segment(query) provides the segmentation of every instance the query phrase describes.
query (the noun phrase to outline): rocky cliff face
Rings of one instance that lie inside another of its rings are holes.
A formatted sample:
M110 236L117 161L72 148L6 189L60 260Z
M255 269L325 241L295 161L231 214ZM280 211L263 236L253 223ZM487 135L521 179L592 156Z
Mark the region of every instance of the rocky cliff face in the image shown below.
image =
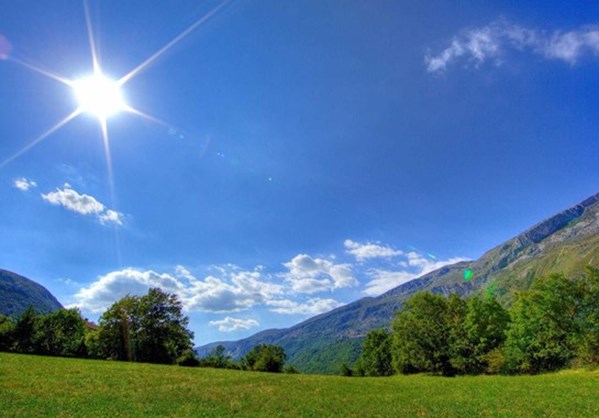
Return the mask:
M508 305L514 300L515 292L528 288L534 277L559 272L569 275L580 275L588 264L599 265L599 193L577 205L555 215L489 251L476 261L463 262L447 266L401 285L375 298L365 298L312 318L288 329L264 331L241 341L220 343L235 357L242 356L255 345L262 343L283 345L288 355L290 362L304 372L335 372L340 362L353 362L359 353L359 343L367 332L373 329L390 326L394 314L410 296L419 291L428 291L446 295L457 293L464 296L481 291L493 292L501 303ZM200 355L205 355L219 342L198 348ZM471 280L465 281L463 274L466 269L471 269L474 274ZM343 354L338 356L327 356L322 353L324 349Z

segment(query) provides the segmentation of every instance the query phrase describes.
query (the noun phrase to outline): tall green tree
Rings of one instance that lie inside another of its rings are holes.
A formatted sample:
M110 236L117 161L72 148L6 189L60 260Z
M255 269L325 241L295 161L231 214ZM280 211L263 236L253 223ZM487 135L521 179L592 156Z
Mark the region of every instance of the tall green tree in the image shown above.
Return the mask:
M77 309L60 309L47 315L38 317L35 333L35 343L37 353L41 354L57 356L84 357L86 353L84 338L85 322Z
M580 300L579 328L581 333L580 339L577 350L577 360L582 365L599 365L599 269L589 266L584 277L577 283L578 292Z
M167 293L157 288L149 289L147 296L140 297L126 296L114 304L100 317L97 338L97 350L100 357L109 358L117 360L172 364L187 350L191 349L193 334L187 329L188 319L182 312L182 305L176 295Z
M247 368L251 370L257 371L281 373L287 357L282 346L272 345L260 344L249 351L244 358L244 362Z
M392 335L386 330L380 329L369 332L366 337L363 344L363 349L360 360L366 376L388 376L393 374L392 357L391 351L392 341Z
M13 343L11 349L13 351L21 353L35 353L37 348L35 342L35 334L37 318L38 318L34 308L29 305L21 314L17 319L14 327L13 336Z
M137 357L138 361L154 363L172 364L187 350L192 348L193 335L187 328L189 320L182 313L182 304L176 295L167 293L158 288L151 288L147 294L138 300L137 311L139 327L136 334Z
M581 334L580 323L581 302L579 290L572 281L559 274L555 274L545 278L540 278L535 280L530 291L521 293L511 309L511 322L507 332L506 353L509 368L513 371L533 374L548 371L553 371L567 366L575 357Z
M0 315L0 351L8 351L12 348L13 342L13 337L15 326L14 319L8 316Z
M492 351L498 349L505 341L507 327L509 323L509 313L492 297L473 296L467 299L464 304L465 311L460 320L454 323L452 327L451 350L451 362L457 373L462 374L478 374L486 372L489 366L489 356Z
M99 327L97 331L97 338L96 353L97 357L115 360L128 361L135 361L135 338L136 332L139 326L139 318L137 310L138 298L131 296L126 296L113 304L99 319Z
M450 324L448 316L448 303L445 297L427 292L421 292L412 296L397 313L392 325L393 331L393 347L392 351L394 368L400 373L410 373L425 372L440 373L444 375L452 375L454 371L450 363Z

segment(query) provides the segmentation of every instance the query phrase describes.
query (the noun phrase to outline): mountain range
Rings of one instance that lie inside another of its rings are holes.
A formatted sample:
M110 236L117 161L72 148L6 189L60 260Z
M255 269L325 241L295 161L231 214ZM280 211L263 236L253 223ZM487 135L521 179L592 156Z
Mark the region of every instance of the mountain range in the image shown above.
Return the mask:
M29 306L33 306L37 313L44 314L49 313L63 307L54 296L43 286L31 280L12 272L0 269L0 315L17 316Z
M288 356L288 362L305 373L336 373L341 363L353 363L360 354L362 340L370 330L390 327L394 314L410 296L419 291L426 291L446 295L453 293L465 296L479 292L493 294L504 306L510 306L518 291L528 289L534 278L558 272L571 276L581 275L587 265L599 265L599 193L580 203L549 218L487 252L477 260L461 262L441 268L392 289L377 297L366 297L326 313L311 318L289 328L265 330L247 338L237 341L216 342L196 348L199 355L204 356L218 345L223 345L228 353L235 358L245 355L251 348L260 343L281 345Z

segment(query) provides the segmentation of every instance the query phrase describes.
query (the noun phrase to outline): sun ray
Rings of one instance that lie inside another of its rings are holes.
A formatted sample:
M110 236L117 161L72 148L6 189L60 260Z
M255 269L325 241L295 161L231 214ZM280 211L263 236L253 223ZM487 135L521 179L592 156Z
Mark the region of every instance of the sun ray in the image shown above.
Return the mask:
M25 153L45 139L70 121L76 117L81 113L81 109L77 109L64 118L52 127L40 135L27 145L16 153L7 159L0 163L0 169L4 168L7 165Z
M180 130L173 126L173 125L158 118L141 111L136 109L129 106L127 106L124 110L135 115L152 122L169 129L173 129Z
M15 63L38 73L45 76L69 86L72 86L72 81L64 77L41 68L34 65L21 59L16 58L10 55L7 59Z
M115 186L112 161L108 131L107 121L106 118L99 118L105 155L109 185L110 203L112 210L117 211L117 207ZM114 243L118 266L122 265L122 258L118 233L118 229L115 225L113 228L114 238Z
M83 5L84 3L84 9L86 21L86 25L88 34L88 38L90 46L90 50L92 55L94 74L100 74L101 72L96 46L95 40L94 38L92 25L89 11L89 7L88 0L84 0Z
M150 65L162 55L179 42L200 26L211 18L227 4L232 0L225 0L218 5L205 15L203 16L190 26L156 52L147 59L124 76L117 82L121 85L124 84L134 77Z

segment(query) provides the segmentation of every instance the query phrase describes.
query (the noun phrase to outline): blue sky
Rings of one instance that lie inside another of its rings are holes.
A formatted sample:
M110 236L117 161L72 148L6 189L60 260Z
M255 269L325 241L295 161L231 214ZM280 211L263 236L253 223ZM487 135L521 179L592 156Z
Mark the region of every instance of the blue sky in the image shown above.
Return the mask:
M389 1L234 1L223 3L207 1L149 2L88 1L89 19L102 73L117 80L168 46L121 87L128 105L145 116L123 111L108 118L109 161L97 117L85 111L46 137L42 135L79 107L72 88L48 75L76 81L93 72L84 3L66 0L5 2L0 22L0 265L45 285L65 306L77 305L91 319L124 294L142 294L152 285L180 294L198 343L240 338L270 327L284 327L358 298L378 294L445 263L474 258L539 221L599 191L599 21L599 5L593 3L488 1L455 7L455 2Z

